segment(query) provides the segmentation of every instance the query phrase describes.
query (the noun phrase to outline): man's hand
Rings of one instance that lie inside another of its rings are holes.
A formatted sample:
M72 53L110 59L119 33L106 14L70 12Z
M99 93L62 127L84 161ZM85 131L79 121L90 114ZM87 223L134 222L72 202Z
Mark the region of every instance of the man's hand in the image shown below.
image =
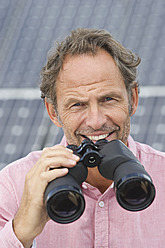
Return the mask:
M79 157L73 154L72 150L69 149L60 145L49 148L44 148L42 154L40 158L37 162L27 174L26 176L24 189L19 209L13 220L13 228L15 233L17 237L23 245L27 248L31 247L32 244L35 237L39 235L42 231L49 218L47 214L44 202L44 193L47 186L49 182L56 178L66 175L68 172L68 168L74 167L79 160ZM54 170L50 170L51 167ZM64 167L66 168L59 168Z

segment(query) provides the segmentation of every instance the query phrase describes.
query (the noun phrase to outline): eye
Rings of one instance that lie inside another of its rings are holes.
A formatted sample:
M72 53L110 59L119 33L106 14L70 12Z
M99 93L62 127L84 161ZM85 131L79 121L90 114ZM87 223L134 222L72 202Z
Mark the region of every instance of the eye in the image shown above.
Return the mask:
M75 107L82 106L82 104L78 102L78 103L73 104L72 107Z
M74 103L72 106L71 104L71 108L84 107L85 105L85 103L81 102L76 102L78 103Z
M114 99L110 97L106 97L104 100L105 102L108 101L112 101Z

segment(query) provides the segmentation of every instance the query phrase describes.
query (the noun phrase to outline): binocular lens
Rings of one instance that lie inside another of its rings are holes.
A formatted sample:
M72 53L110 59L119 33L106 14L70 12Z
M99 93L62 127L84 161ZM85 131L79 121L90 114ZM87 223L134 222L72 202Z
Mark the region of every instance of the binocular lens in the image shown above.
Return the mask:
M85 201L83 195L71 190L64 189L64 191L62 191L58 192L51 197L47 205L48 209L47 210L50 217L51 218L55 221L59 223L63 223L64 224L72 222L79 218L82 214L84 210L85 206Z
M138 211L142 210L150 205L154 199L155 194L155 190L152 183L150 181L146 180L143 178L131 178L123 183L118 189L116 192L117 199L120 205L124 208L131 211Z
M55 215L61 218L65 218L74 216L80 209L81 200L79 195L70 191L62 191L64 192L60 192L55 195L51 205L51 210L54 214Z
M55 221L63 224L72 222L76 220L83 214L85 207L85 200L82 193L80 185L77 182L70 174L68 174L63 177L57 178L49 183L45 191L44 199L46 206L47 212L50 218Z

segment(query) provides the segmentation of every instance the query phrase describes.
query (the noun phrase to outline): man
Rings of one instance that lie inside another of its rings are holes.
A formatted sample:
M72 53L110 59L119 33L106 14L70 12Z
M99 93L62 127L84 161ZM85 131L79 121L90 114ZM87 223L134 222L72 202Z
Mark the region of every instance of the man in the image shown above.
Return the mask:
M138 104L138 84L136 80L136 68L140 62L140 58L126 49L107 32L102 30L86 29L73 30L70 35L50 51L47 64L42 70L40 87L48 114L55 125L63 128L65 135L60 145L44 149L38 152L33 152L26 157L15 162L5 168L0 174L0 235L1 247L32 247L89 248L94 247L155 248L163 248L165 243L165 214L163 210L165 199L164 189L165 185L165 154L157 151L146 145L135 142L129 135L130 131L130 118L136 111ZM119 139L130 149L152 177L157 193L153 204L145 210L138 212L130 212L120 207L116 200L111 181L101 176L96 167L88 169L87 181L82 184L82 188L86 203L86 207L82 216L75 222L68 224L60 224L50 220L47 214L44 202L44 195L45 189L49 182L68 173L68 169L75 166L79 159L70 149L66 148L67 144L80 145L86 136L94 142L103 138L109 141Z

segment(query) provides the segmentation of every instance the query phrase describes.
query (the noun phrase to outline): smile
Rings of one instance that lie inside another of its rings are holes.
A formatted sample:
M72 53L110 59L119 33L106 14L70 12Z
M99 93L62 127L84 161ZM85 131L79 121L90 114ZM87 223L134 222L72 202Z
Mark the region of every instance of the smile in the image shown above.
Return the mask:
M98 140L107 138L109 135L110 134L102 134L104 135L92 136L87 136L87 138L91 139L89 140L93 140L97 141Z

